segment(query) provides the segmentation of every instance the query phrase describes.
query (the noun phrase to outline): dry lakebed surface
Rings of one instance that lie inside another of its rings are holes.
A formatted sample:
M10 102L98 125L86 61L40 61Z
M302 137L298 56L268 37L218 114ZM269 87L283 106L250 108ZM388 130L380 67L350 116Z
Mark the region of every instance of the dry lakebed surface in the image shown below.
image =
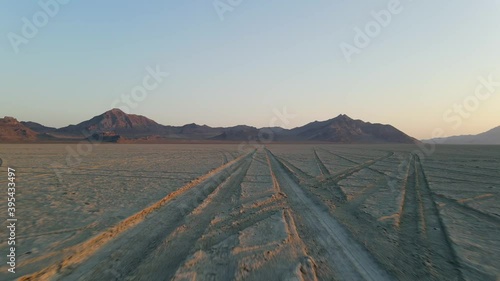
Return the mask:
M7 193L7 167L16 169L16 274L9 273L5 261L0 266L0 280L310 280L500 280L500 146L437 146L434 152L426 154L413 145L274 144L242 151L237 144L166 144L156 145L100 144L82 154L76 153L75 144L0 144L0 155L2 161L0 183ZM9 249L7 228L3 227L0 249L4 261Z

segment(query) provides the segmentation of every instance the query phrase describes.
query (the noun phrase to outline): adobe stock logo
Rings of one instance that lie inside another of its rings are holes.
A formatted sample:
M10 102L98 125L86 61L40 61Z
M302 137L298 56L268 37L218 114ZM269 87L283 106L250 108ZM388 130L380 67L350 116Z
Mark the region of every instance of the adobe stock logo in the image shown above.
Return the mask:
M486 78L482 76L478 77L478 83L473 93L465 97L461 102L453 104L451 109L446 110L443 114L443 118L445 122L453 124L452 128L455 130L459 128L462 124L464 120L470 118L472 114L480 108L482 104L492 97L497 91L500 87L500 81L495 81L492 73ZM438 137L443 137L442 133L440 133ZM441 129L437 132L442 132Z
M111 108L117 108L121 109L124 113L131 113L131 109L137 108L139 102L144 101L151 92L157 89L164 80L169 77L170 73L160 70L160 66L156 65L155 69L150 66L146 67L147 74L142 78L142 84L136 86L131 89L130 94L122 94L120 98L112 102Z
M366 48L371 44L372 40L379 36L382 32L382 30L390 25L394 16L400 14L403 10L403 6L399 0L392 0L387 3L387 8L379 11L371 11L371 16L372 20L366 23L363 29L356 27L354 29L355 34L353 40L353 45L343 41L339 46L342 53L347 62L350 63L354 54L360 54L362 50Z
M23 24L22 25L20 34L10 32L6 35L15 53L18 54L20 50L19 47L23 44L25 45L29 43L31 39L36 37L40 29L44 27L48 24L50 19L55 17L59 13L61 5L65 5L71 1L69 0L41 0L37 3L41 9L36 12L32 15L30 19L26 17L22 17L21 20Z
M233 12L243 1L243 0L216 0L213 2L213 6L220 20L220 21L224 21L225 17L224 16L225 13L229 12Z

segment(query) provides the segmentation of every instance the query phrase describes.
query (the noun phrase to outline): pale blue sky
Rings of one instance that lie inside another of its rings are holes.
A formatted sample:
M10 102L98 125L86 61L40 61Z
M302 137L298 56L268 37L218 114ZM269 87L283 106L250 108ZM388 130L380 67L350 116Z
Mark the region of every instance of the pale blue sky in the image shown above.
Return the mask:
M444 113L474 94L480 75L500 82L500 1L418 1L400 0L402 11L392 16L391 23L348 63L339 46L343 41L354 46L355 26L363 29L373 18L370 12L385 9L390 1L333 0L329 1L274 1L244 0L220 20L212 1L72 1L59 9L28 43L19 45L19 53L15 53L8 36L10 32L22 35L23 17L32 20L34 14L42 10L37 1L0 1L0 96L0 115L14 116L20 120L33 120L48 126L59 127L79 122L110 109L114 101L141 83L148 66L158 66L171 75L129 113L145 115L163 124L180 125L193 122L213 126L245 124L261 127L268 126L275 115L274 108L296 114L285 127L299 126L311 121L329 119L342 113L371 122L389 123L417 138L428 138L436 127L442 128L446 135L481 132L500 125L500 87L461 119L461 125L443 119Z

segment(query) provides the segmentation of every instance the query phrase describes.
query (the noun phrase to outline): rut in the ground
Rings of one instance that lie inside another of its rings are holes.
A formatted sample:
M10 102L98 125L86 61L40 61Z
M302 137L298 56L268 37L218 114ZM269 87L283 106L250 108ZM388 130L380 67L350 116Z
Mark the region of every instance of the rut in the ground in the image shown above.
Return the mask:
M79 280L94 280L108 277L108 281L125 276L141 263L143 259L157 247L164 238L182 224L184 217L202 203L205 198L221 184L230 179L232 174L250 160L252 152L227 163L171 193L159 201L87 241L65 250L63 260L33 274L19 278L22 280L44 280L48 279ZM103 264L103 259L108 262Z
M408 169L404 190L404 195L401 210L400 217L396 224L399 229L399 244L400 248L399 255L395 260L401 267L412 271L411 274L417 280L463 280L462 274L460 270L456 255L445 227L441 219L436 205L426 179L420 160L417 155L412 155Z
M163 240L154 250L149 256L144 259L141 263L127 278L127 280L156 280L160 275L163 280L170 280L174 275L180 265L185 261L188 256L194 252L192 249L196 242L206 230L213 218L218 214L228 212L237 207L237 201L232 199L240 193L240 185L251 163L251 158L229 177L227 181L218 186L201 204L186 217L185 223L181 225L170 235ZM229 276L219 276L219 278L229 278L232 274L228 274Z
M329 278L335 277L341 280L392 280L392 277L383 269L378 264L362 246L357 243L335 218L331 216L322 202L318 200L297 184L290 173L274 156L269 150L267 153L272 170L273 177L279 185L280 190L286 194L290 206L294 212L300 219L303 225L299 226L299 232L308 233L303 238L315 260L323 262L322 265L330 268L330 274Z
M325 176L329 176L330 174L330 172L324 164L318 155L316 149L313 149L314 157L315 159L319 169L321 173L321 175Z

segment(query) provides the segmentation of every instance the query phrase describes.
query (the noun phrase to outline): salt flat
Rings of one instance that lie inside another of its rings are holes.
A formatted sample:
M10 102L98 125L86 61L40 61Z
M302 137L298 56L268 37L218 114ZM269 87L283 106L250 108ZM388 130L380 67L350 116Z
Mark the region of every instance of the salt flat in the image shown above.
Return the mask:
M500 146L439 146L431 155L419 154L414 145L294 145L275 144L254 150L239 151L236 144L206 145L171 144L167 145L100 145L76 160L67 151L68 144L2 145L0 152L2 161L0 185L7 186L6 166L14 167L17 172L17 276L22 280L414 280L498 280L500 276L500 222L499 193ZM0 279L12 278L2 266ZM2 239L0 251L7 253L7 242Z

